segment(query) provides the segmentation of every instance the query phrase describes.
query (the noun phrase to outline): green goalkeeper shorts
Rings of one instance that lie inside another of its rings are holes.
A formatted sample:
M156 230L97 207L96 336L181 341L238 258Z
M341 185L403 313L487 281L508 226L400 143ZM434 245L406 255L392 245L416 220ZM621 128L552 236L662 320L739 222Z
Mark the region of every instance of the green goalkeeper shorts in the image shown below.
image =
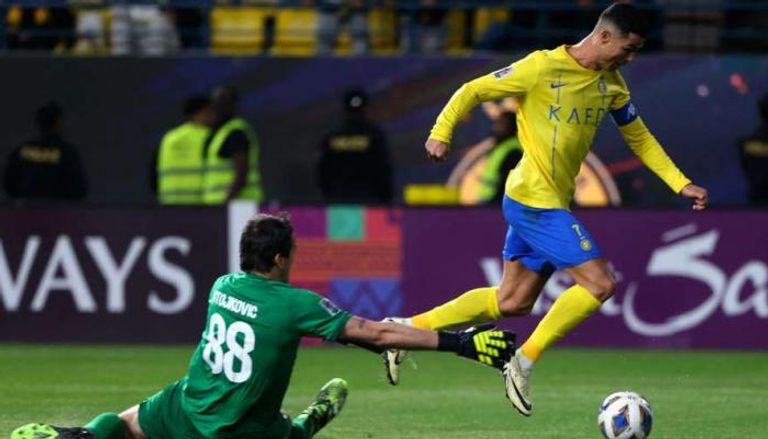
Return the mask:
M139 424L145 435L150 439L207 439L194 425L182 407L181 399L184 380L170 384L159 392L143 401L139 407ZM265 430L256 436L265 439L281 439L289 437L291 428L291 420L284 416L279 416ZM244 439L254 435L246 433L235 436Z
M194 439L202 439L203 437L192 424L181 405L181 395L182 389L181 382L177 381L169 385L154 395L142 402L139 407L139 425L146 436L151 439L171 439L175 438Z

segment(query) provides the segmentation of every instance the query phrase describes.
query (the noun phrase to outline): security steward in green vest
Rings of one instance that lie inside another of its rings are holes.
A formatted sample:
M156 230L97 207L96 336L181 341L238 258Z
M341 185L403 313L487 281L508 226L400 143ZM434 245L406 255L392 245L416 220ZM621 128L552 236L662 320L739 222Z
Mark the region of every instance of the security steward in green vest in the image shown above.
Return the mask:
M505 190L505 184L508 173L515 167L522 157L522 147L517 137L516 114L509 111L503 111L493 123L493 135L496 145L488 154L485 168L481 177L480 200L487 203L501 203Z
M259 154L258 139L251 124L236 115L238 92L233 87L219 86L212 92L212 103L217 117L218 127L210 137L204 152L205 169L203 189L203 200L205 204L222 204L234 199L262 201L264 197L259 169Z
M203 204L203 176L204 166L203 153L206 142L211 133L211 128L214 122L214 112L209 98L205 96L193 96L185 102L184 109L186 120L183 124L171 130L164 135L158 152L156 168L157 174L157 186L158 200L160 204Z

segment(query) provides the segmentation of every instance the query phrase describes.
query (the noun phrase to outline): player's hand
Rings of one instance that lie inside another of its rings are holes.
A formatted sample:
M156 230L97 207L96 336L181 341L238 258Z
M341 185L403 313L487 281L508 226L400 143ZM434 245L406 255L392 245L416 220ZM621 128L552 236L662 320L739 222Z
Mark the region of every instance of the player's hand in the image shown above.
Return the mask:
M693 209L698 211L703 210L706 208L708 201L708 193L706 189L702 187L690 183L681 190L680 194L685 197L692 199L694 203L692 207Z
M460 342L459 346L458 355L474 360L493 367L502 371L504 365L514 354L516 347L516 337L514 333L497 329L492 324L486 324L475 327L472 327L459 333L459 338Z
M430 138L425 142L425 149L426 149L428 158L435 161L444 161L447 157L450 151L450 147L447 143Z

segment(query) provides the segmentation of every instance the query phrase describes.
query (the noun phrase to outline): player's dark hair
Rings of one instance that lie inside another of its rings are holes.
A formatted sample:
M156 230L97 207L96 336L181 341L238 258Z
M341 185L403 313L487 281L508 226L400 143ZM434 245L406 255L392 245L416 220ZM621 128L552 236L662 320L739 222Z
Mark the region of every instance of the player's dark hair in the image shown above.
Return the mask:
M234 116L237 109L237 105L239 100L239 93L237 89L228 85L219 85L212 90L211 95L211 104L220 117L227 119Z
M623 36L633 33L645 39L650 29L650 21L646 13L631 4L625 3L615 3L604 10L600 16L600 21L606 21L612 23L622 32Z
M61 107L57 102L51 101L37 109L35 116L35 122L40 132L45 134L49 134L53 132L57 124L63 115L63 111Z
M197 95L189 97L185 102L183 109L185 117L192 117L202 110L206 108L211 106L211 101L209 97L204 95Z
M242 233L240 243L240 268L244 271L253 271L264 273L271 271L275 264L274 260L276 255L288 257L293 246L293 227L287 215L283 214L274 215L260 214L247 223Z

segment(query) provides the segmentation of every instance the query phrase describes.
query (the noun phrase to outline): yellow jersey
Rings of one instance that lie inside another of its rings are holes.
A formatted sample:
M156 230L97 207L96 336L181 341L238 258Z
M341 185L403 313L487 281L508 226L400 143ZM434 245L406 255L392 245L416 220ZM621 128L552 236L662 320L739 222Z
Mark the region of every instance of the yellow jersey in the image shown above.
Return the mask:
M674 191L678 192L690 182L674 164L644 124L630 100L629 90L619 71L595 71L583 68L567 51L565 44L553 50L536 51L506 67L466 83L453 95L440 114L429 137L449 144L455 124L478 103L510 96L516 97L520 104L517 114L518 136L524 152L523 158L507 177L505 191L508 196L525 205L540 208L569 208L575 188L575 180L581 164L592 145L597 128L607 114L611 114L623 137L634 153Z

